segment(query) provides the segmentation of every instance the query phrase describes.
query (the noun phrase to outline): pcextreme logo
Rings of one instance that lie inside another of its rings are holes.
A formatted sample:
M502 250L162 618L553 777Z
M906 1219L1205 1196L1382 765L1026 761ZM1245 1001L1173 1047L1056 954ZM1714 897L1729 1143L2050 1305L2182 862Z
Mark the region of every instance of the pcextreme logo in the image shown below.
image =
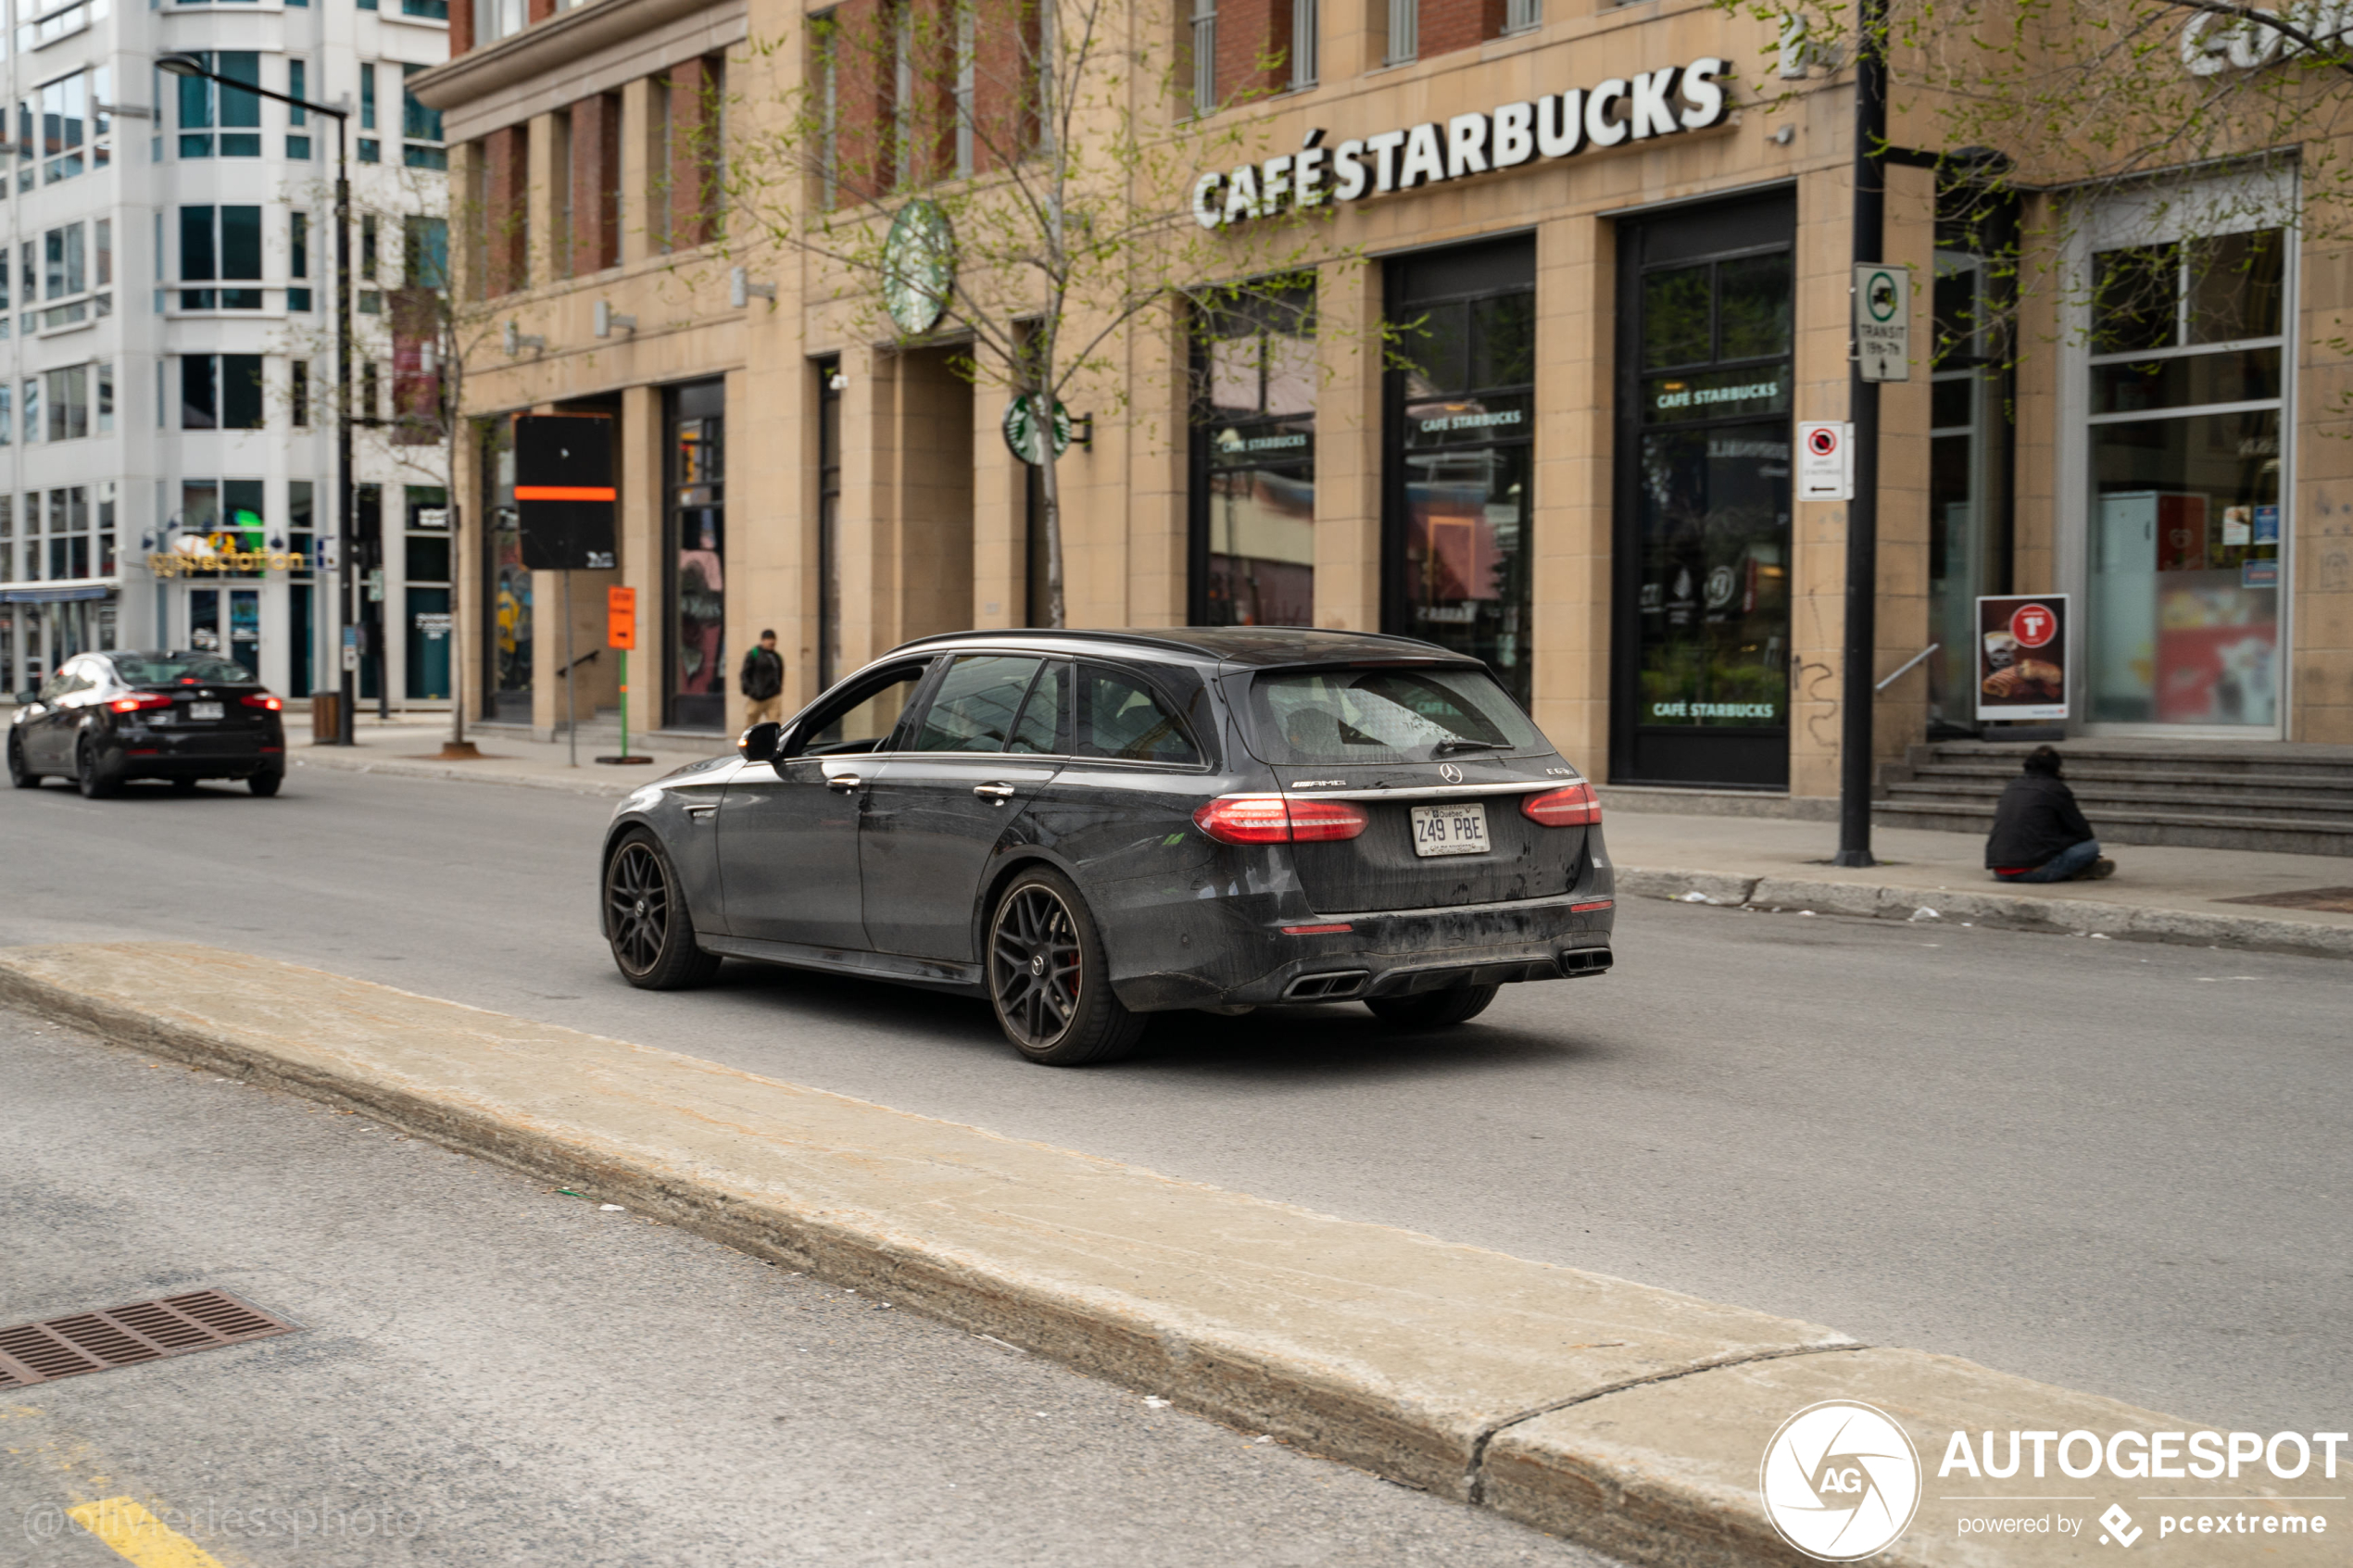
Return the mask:
M1819 1562L1843 1562L1868 1558L1894 1543L1912 1523L1921 1494L1922 1465L1909 1437L1895 1421L1874 1407L1851 1401L1826 1401L1804 1409L1785 1422L1769 1441L1760 1469L1760 1495L1768 1516L1780 1536L1798 1551Z

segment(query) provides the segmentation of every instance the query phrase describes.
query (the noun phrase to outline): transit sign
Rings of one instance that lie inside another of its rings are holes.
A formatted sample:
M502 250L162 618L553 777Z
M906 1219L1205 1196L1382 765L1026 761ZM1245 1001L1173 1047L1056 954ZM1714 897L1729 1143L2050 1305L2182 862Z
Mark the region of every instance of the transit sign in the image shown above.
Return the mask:
M1911 310L1910 270L1905 266L1858 263L1854 269L1855 347L1864 381L1876 383L1909 381L1909 332Z

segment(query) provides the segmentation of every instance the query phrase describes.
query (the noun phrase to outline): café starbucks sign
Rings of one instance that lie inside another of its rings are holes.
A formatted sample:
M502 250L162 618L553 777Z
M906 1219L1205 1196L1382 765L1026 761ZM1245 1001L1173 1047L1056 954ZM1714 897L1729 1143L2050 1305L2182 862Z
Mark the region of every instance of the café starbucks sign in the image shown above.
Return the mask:
M1721 78L1730 67L1721 57L1701 57L1685 66L1670 66L1566 92L1325 145L1326 131L1310 130L1300 151L1201 175L1192 187L1192 214L1202 227L1213 231L1278 214L1423 187L1549 159L1708 129L1723 121L1728 107Z

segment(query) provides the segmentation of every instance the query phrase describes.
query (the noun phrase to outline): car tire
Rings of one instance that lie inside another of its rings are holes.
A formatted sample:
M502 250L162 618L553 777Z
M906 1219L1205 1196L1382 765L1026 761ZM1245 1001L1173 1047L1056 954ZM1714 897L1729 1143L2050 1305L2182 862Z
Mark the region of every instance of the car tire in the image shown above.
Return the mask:
M1458 986L1399 997L1368 999L1365 1004L1379 1020L1394 1028L1412 1030L1432 1030L1458 1025L1478 1015L1496 998L1500 985Z
M256 797L271 797L277 796L283 783L284 774L283 769L253 773L246 781L251 793ZM194 789L195 781L190 780L188 787Z
M988 987L993 1010L1009 1042L1029 1060L1048 1065L1071 1066L1113 1060L1131 1053L1141 1037L1147 1020L1122 1006L1109 985L1107 957L1099 932L1083 897L1069 879L1051 868L1037 866L1019 872L1001 892L990 918L985 952Z
M603 876L604 924L615 962L627 982L637 988L667 990L692 988L709 983L717 973L723 959L700 950L675 871L655 836L640 828L624 835L609 859Z
M84 737L76 747L76 784L82 797L89 799L107 798L119 794L123 782L120 771L106 769L98 760L95 749L88 739Z
M23 754L21 737L12 734L8 739L6 748L6 761L9 779L13 787L19 789L37 788L43 782L43 776L28 770Z

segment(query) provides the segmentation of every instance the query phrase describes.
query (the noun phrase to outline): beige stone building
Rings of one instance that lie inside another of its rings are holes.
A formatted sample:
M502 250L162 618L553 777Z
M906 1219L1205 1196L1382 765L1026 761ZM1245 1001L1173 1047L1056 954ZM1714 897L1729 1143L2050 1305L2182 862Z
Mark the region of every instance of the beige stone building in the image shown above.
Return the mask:
M1173 310L1139 317L1120 340L1112 383L1069 401L1092 435L1061 461L1072 625L1308 622L1420 636L1486 658L1567 755L1598 777L1817 815L1837 791L1846 503L1800 498L1796 424L1848 417L1853 151L1850 73L1776 61L1770 31L1700 0L1386 0L1386 4L1202 0L1135 25L1195 48L1189 91L1161 108L1176 139L1245 125L1252 183L1314 187L1332 211L1312 335L1189 330ZM854 105L856 72L821 80L800 11L764 1L607 0L527 16L484 0L416 93L443 112L477 225L468 272L484 320L466 386L484 433L465 508L465 615L484 632L465 679L477 713L551 727L562 712L561 585L520 568L499 425L515 411L606 411L619 420L621 526L615 570L571 574L575 659L603 643L605 585L639 590L633 725L733 734L735 664L763 627L778 631L796 701L906 638L953 627L1032 624L1040 612L1034 474L1000 434L1006 395L954 374L952 340L908 347L833 302L837 283L804 253L733 236L692 159L803 86L835 95L845 135L893 108ZM2093 199L2069 242L2083 274L2133 262L2158 305L2101 315L2065 287L2028 299L2012 357L1961 332L2004 285L1982 257L2051 196L1975 207L1925 167L1892 166L1883 260L1910 269L1911 372L1882 392L1877 673L1914 664L1879 696L1879 751L1982 733L1989 669L2012 720L2059 708L2069 733L2125 742L2353 743L2353 532L2326 322L2345 305L2342 257L2301 254L2293 159ZM1260 220L1228 155L1191 189L1205 234L1246 273ZM2045 645L1981 616L1980 597L2066 594L2065 627ZM1381 317L1416 324L1397 370L1366 347ZM583 708L617 698L610 655L579 664ZM842 29L878 26L873 0L829 12ZM1898 119L1894 140L1919 145L1936 129Z

